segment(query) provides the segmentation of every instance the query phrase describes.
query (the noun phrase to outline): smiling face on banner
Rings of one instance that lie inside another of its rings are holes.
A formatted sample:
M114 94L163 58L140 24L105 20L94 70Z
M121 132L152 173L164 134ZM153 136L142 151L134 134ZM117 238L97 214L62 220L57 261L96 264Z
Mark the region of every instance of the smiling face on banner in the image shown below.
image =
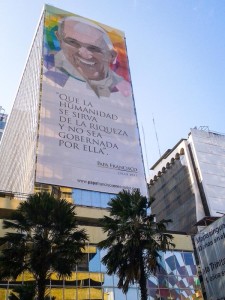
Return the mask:
M88 80L102 80L106 78L109 71L110 65L114 61L116 57L116 53L114 49L110 49L106 42L106 33L102 30L88 24L77 21L70 17L64 19L61 25L60 31L57 32L57 36L60 42L61 48L65 56L72 66L77 69L82 76Z

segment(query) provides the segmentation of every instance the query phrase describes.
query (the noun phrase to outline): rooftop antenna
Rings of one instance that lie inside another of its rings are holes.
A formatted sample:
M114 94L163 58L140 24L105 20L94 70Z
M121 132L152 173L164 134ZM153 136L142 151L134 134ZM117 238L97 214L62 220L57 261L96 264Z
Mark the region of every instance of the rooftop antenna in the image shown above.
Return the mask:
M148 178L150 176L149 171L149 165L147 153L146 148L145 135L143 125L142 126L143 137L144 145L145 153L147 166Z
M153 117L153 122L155 133L156 138L157 142L158 149L159 155L161 158L161 153L159 143L157 132L155 123L154 116Z

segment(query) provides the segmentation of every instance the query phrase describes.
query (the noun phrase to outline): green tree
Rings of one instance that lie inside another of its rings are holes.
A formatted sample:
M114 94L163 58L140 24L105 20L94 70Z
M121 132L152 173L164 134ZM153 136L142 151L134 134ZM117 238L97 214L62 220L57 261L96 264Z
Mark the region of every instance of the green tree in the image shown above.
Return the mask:
M27 284L20 285L15 287L11 293L10 292L9 300L30 300L34 299L35 293L35 285L31 283L25 283Z
M105 264L109 275L115 274L119 277L118 287L122 289L124 293L127 293L129 284L139 283L142 300L147 300L147 292L146 281L149 273L154 273L159 266L157 262L160 256L159 251L165 251L175 245L172 242L172 235L166 233L166 224L171 220L163 220L157 223L155 220L155 215L149 213L149 208L151 203L146 197L142 196L138 190L130 192L124 190L118 194L115 198L111 199L108 204L110 215L99 220L104 232L107 233L107 238L99 243L99 248L107 250L105 255L102 259L103 264Z
M10 292L9 300L34 300L35 296L35 284L31 282L26 282L25 284L19 285L14 288L13 289L11 293ZM55 297L45 296L44 300L56 300L56 298Z
M37 300L44 300L46 292L46 280L50 278L52 272L56 272L59 277L66 276L71 276L76 264L83 258L82 248L84 248L87 236L84 230L78 229L77 220L75 212L75 206L65 200L58 200L49 194L45 193L39 193L29 196L28 200L21 203L16 211L12 213L10 220L4 220L3 225L3 229L11 229L4 236L0 238L0 245L4 245L0 255L0 279L16 279L23 271L29 271L34 277L36 282Z

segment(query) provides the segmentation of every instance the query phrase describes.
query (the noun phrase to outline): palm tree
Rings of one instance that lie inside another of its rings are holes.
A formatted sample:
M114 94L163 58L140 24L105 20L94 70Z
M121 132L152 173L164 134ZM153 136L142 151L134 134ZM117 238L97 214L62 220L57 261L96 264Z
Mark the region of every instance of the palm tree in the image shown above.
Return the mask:
M26 284L16 286L12 291L10 294L9 299L10 300L33 300L35 296L35 284L31 283L24 283ZM56 298L55 297L45 296L44 300L56 300Z
M124 190L118 194L115 198L111 199L108 204L110 215L99 220L103 230L107 234L107 238L99 243L99 248L108 250L106 254L102 259L103 264L105 264L109 275L115 274L119 277L118 288L122 289L124 293L127 293L129 285L137 282L140 288L142 300L147 300L147 294L146 281L149 273L155 273L158 267L159 251L165 251L174 245L172 242L172 235L166 233L166 224L171 220L163 220L157 223L155 220L155 215L149 214L149 208L151 203L146 197L142 196L138 190L130 192Z
M3 245L3 249L0 255L0 279L16 279L23 271L29 271L34 277L36 282L37 300L44 300L46 289L46 280L50 278L52 272L57 272L59 277L66 276L71 276L76 264L81 260L83 256L82 249L87 238L85 231L78 228L74 205L64 200L59 200L44 191L30 196L27 201L20 203L17 210L12 215L10 220L4 220L3 224L3 228L12 230L4 235L6 236L0 238L0 245Z
M35 285L30 283L29 284L25 284L21 285L15 287L11 293L10 292L9 300L30 300L34 299L35 293Z

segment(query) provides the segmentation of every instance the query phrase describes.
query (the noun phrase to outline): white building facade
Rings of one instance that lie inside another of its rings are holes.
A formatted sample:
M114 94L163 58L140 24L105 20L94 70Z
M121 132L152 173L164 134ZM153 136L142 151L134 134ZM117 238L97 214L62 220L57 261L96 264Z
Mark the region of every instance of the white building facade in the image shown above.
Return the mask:
M203 225L207 218L212 219L219 217L224 213L225 201L225 136L211 131L207 129L191 129L188 139L183 139L175 145L173 149L167 151L152 168L154 173L149 186L150 196L156 197L152 207L153 213L156 213L159 219L165 218L174 220L169 229L192 233L197 231L196 223Z

